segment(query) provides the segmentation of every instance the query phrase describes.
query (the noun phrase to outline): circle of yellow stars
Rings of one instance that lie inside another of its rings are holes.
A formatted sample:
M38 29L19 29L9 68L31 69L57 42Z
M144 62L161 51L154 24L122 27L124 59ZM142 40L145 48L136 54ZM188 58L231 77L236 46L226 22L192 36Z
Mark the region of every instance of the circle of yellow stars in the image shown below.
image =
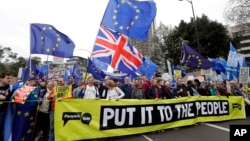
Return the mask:
M23 112L19 110L18 112L17 110L17 114L18 116L22 116L22 114L25 118L29 118L30 122L30 127L31 128L27 129L26 133L29 134L33 133L32 132L33 126L35 125L34 121L34 117L29 115L31 114L27 111L22 113ZM21 141L25 141L26 139L24 135L21 139Z
M200 67L202 63L202 61L199 56L193 55L188 55L186 62L188 64L190 59L195 58L193 59L197 60L197 67Z
M119 27L120 30L125 30L123 29L128 30L129 30L129 28L133 26L135 22L139 17L140 9L139 10L138 6L134 5L129 1L125 0L121 0L121 5L119 4L118 4L116 9L113 11L113 15L112 19L114 20L114 25ZM134 17L131 21L129 25L121 25L117 20L117 13L119 12L119 8L121 7L122 4L127 4L131 6L135 11L135 13L136 13Z
M49 54L49 53L57 50L59 46L59 44L61 40L61 38L59 34L57 33L56 32L53 28L54 27L48 26L50 27L43 27L41 31L41 35L42 47L44 51L45 49L45 52ZM49 32L55 32L56 36L56 44L55 44L51 47L45 47L45 41L44 32L46 32L46 30L52 30Z

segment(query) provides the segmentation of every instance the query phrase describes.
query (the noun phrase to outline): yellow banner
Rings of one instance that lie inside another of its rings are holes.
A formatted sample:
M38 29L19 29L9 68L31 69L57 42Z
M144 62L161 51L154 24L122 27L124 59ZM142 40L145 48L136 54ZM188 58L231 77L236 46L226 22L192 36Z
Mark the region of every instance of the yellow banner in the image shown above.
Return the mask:
M72 98L72 86L70 85L68 86L60 86L54 87L54 91L56 95L56 99L59 98Z
M182 78L181 70L174 70L174 77L176 81L178 78Z
M112 100L94 100L74 99L70 99L56 103L55 118L55 135L57 141L72 140L77 140L99 138L136 134L172 128L194 124L198 122L203 122L220 121L238 119L245 119L245 114L244 101L242 97L238 96L232 96L228 97L220 96L221 97L213 96L208 97L198 96L194 96L192 97L185 97L177 99L159 100L136 100L122 99L118 101Z

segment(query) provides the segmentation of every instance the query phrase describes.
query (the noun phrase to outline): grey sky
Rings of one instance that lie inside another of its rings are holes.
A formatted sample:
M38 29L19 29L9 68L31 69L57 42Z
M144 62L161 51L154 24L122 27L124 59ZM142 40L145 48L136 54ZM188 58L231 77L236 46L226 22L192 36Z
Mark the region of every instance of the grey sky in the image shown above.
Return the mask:
M19 56L28 57L30 50L30 23L43 23L50 24L57 28L60 31L66 34L75 42L76 46L74 54L87 57L92 50L100 23L104 12L108 2L108 0L40 0L0 0L0 45L11 47L14 52L18 53ZM166 25L176 26L182 19L188 22L192 16L191 4L187 1L171 0L153 0L156 2L157 10L156 20L158 25L160 21ZM228 24L223 20L223 11L228 0L193 0L193 4L196 15L200 17L203 14L207 15L212 20L216 20L224 24ZM47 58L43 55L38 55L43 58Z

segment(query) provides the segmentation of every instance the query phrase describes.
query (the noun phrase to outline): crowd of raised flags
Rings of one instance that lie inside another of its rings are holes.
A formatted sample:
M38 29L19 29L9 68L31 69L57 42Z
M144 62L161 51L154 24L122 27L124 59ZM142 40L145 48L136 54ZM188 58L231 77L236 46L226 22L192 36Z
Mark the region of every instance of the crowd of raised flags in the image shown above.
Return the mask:
M103 17L90 58L88 58L87 72L92 74L95 79L103 81L106 76L123 81L127 75L128 76L133 79L139 77L140 73L145 75L149 80L153 77L158 68L158 66L147 57L142 55L128 40L129 37L139 40L146 41L148 38L148 31L156 14L156 7L154 1L140 1L118 0L110 0ZM31 26L31 37L30 54L43 54L66 58L72 58L75 46L74 42L65 34L56 29L54 26L48 24L34 23ZM183 44L183 55L182 64L192 67L204 69L210 69L210 68L218 74L224 75L226 80L230 80L239 78L239 68L247 66L244 55L238 54L231 43L230 46L230 50L227 61L221 58L213 58L209 59L204 57L186 44ZM30 79L30 76L35 76L41 79L52 78L63 75L67 83L69 76L74 76L76 82L84 81L84 74L82 74L78 65L74 64L72 69L68 72L66 69L63 74L56 74L58 73L49 74L49 65L46 64L38 67L33 65L30 59L28 59L26 68L23 68L21 80L25 82ZM21 123L18 123L17 120L28 120L33 122L34 119L28 115L34 111L32 111L25 113L23 119L18 118L14 119L12 123L22 127ZM175 70L180 70L183 78L186 74L182 68L176 66L171 67L170 63L168 63L169 74L173 74ZM121 71L123 73L117 74L109 73L104 70L110 65L114 69ZM177 87L176 81L172 78L171 88ZM23 106L17 107L27 109L26 102ZM27 136L24 140L31 140L31 136ZM28 128L32 128L27 126L27 131L32 132ZM32 101L32 96L27 99ZM11 133L14 134L24 134L22 133ZM20 86L21 90L24 86ZM20 112L24 112L21 108ZM25 117L29 116L29 120ZM18 139L22 139L20 135Z
M135 78L143 74L149 79L154 75L158 68L158 66L147 57L142 55L128 40L129 37L137 40L146 41L148 38L148 31L156 14L156 7L154 1L139 1L117 0L110 0L103 16L93 49L91 56L88 60L87 71L93 75L96 79L103 80L106 75L105 71L109 65L114 69L120 71L122 75L126 74L132 78ZM56 29L52 24L31 23L31 35L30 54L43 54L66 58L72 58L75 45L73 41L67 35ZM232 44L230 42L230 50L226 63L223 58L206 58L186 44L183 44L183 58L181 63L192 68L208 69L212 68L216 73L222 75L224 79L231 80L239 78L239 68L248 66L247 65L243 54L238 54ZM29 59L26 66L22 71L22 81L25 82L32 72L41 79L48 77L49 69L48 65L43 65L36 68L36 66L32 65L31 60ZM64 72L65 78L70 75L75 76L77 81L81 81L84 77L76 63L72 68ZM168 71L171 72L170 68Z

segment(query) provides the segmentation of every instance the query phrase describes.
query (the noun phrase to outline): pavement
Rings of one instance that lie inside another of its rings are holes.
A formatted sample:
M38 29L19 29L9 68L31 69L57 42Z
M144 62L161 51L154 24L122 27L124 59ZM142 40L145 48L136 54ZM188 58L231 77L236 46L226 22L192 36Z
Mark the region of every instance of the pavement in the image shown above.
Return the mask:
M246 119L238 120L234 120L218 122L204 123L202 123L195 125L183 127L176 129L168 129L163 132L159 132L142 134L127 136L118 137L105 139L99 139L96 141L229 141L230 135L230 125L239 125L243 124L246 125L250 125L250 116L247 116Z

